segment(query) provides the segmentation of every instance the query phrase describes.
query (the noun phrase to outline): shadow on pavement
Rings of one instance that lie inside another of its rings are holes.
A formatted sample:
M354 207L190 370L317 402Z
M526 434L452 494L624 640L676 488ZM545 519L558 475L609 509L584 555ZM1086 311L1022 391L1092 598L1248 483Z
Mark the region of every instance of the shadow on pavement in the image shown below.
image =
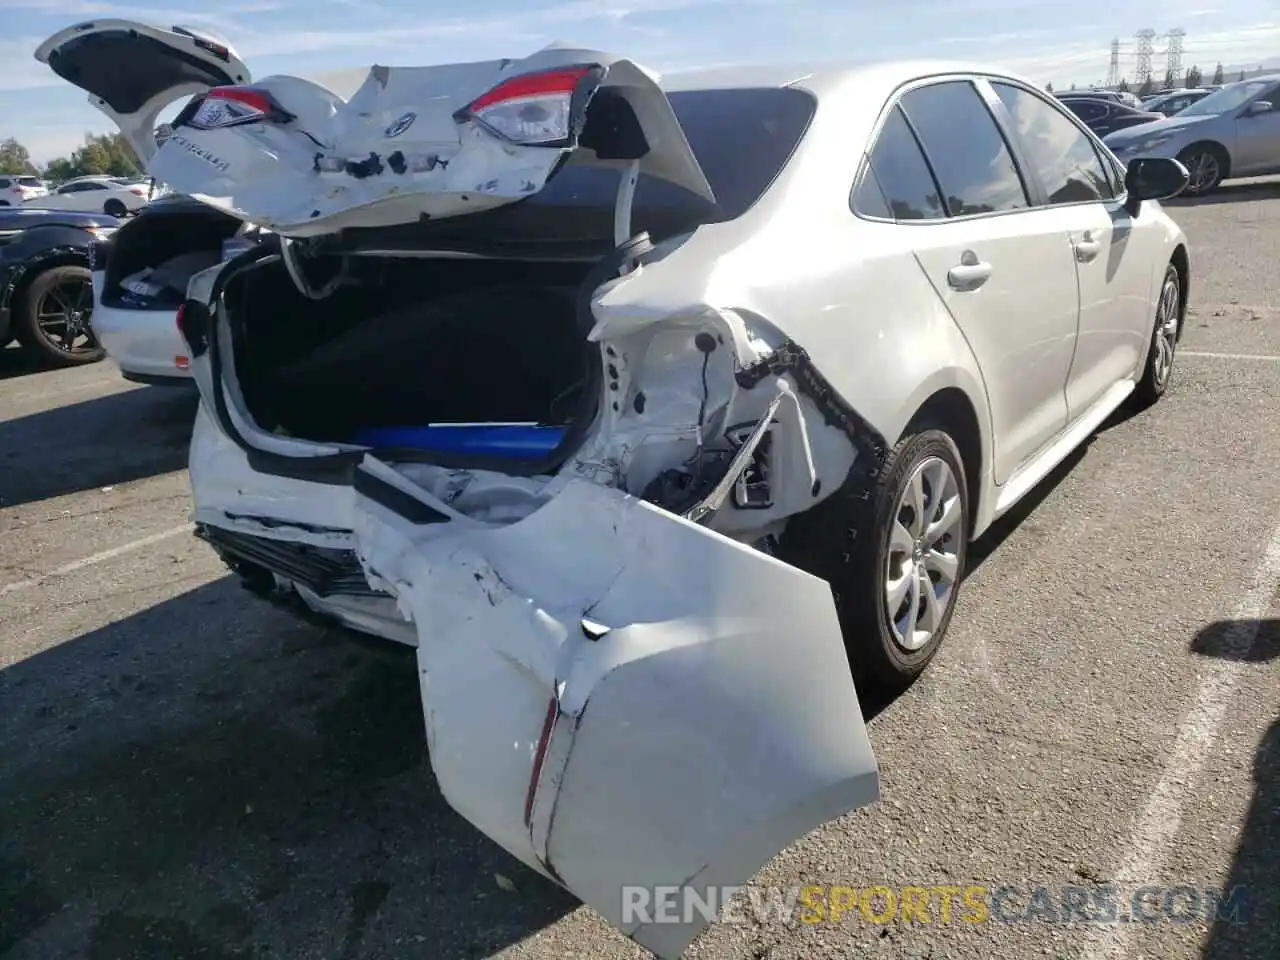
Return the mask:
M41 364L28 352L19 348L15 345L6 349L0 343L0 381L12 379L47 371L49 368Z
M1185 196L1162 201L1162 205L1177 208L1263 200L1280 198L1280 180L1229 182L1224 184L1211 193L1201 197Z
M1229 875L1224 884L1224 893L1229 896L1233 888L1241 891L1239 916L1220 918L1210 929L1201 960L1270 960L1280 956L1280 719L1275 720L1263 737L1253 761L1253 795ZM1280 619L1218 622L1201 631L1192 643L1192 651L1200 655L1246 663L1280 662ZM1256 626L1258 633L1249 641Z
M346 644L341 630L309 626L247 596L229 577L32 656L0 672L0 823L0 955L8 957L177 958L422 956L449 960L488 955L531 934L576 908L577 901L519 864L453 813L435 785L427 758L415 663L407 647L399 664Z
M0 422L0 509L185 469L198 398L194 393L147 387L103 396Z

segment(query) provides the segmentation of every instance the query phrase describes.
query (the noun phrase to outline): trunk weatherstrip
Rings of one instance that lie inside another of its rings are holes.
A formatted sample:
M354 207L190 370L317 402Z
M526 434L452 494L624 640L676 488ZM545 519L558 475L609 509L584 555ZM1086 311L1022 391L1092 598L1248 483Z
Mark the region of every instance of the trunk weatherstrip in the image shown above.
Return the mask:
M363 449L321 456L297 457L267 452L251 444L234 426L222 387L223 367L217 327L219 309L227 282L242 269L254 267L279 254L279 236L273 235L268 241L231 259L217 277L209 297L210 314L209 353L214 413L224 434L244 450L251 468L260 473L328 485L349 485L355 468L368 453L385 460L431 464L450 469L489 469L515 476L539 476L555 472L581 444L597 417L603 373L599 356L592 356L589 382L585 385L583 406L556 448L540 461L511 460L499 457L461 456L428 452L416 449ZM595 324L590 302L597 288L654 249L648 233L640 233L599 261L585 279L578 293L577 314L585 349L591 349L586 337ZM233 338L238 334L237 321L227 315Z

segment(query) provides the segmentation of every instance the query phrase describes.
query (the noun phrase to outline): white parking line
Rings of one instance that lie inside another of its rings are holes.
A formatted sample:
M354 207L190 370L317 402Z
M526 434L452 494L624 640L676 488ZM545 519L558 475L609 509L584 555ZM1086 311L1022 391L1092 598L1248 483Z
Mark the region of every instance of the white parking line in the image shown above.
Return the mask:
M1182 810L1189 795L1195 791L1197 778L1214 745L1225 713L1260 630L1260 622L1280 581L1280 526L1275 527L1260 562L1221 639L1220 659L1209 662L1188 713L1184 716L1164 772L1135 821L1125 848L1130 853L1117 870L1113 880L1120 889L1156 883L1170 844L1180 828ZM1133 923L1094 926L1086 937L1081 960L1116 960L1124 956Z
M1203 358L1236 360L1280 362L1280 355L1259 355L1251 354L1193 351L1182 350L1178 352L1178 356Z
M87 567L191 531L194 527L189 522L182 525L115 547L63 565L35 578L10 583L0 587L0 597L25 589L36 586L50 579L66 575Z

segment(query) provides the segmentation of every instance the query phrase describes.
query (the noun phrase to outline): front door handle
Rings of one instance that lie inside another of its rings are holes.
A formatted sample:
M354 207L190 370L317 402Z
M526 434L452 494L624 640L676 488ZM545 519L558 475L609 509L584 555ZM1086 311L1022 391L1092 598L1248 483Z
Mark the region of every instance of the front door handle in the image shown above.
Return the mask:
M1091 233L1086 231L1081 239L1073 243L1076 259L1080 262L1085 263L1090 262L1098 256L1101 250L1101 242L1092 238Z
M947 278L949 285L957 291L971 291L979 288L988 281L992 273L992 267L990 263L980 261L971 253L967 252L959 265L953 267L948 271Z

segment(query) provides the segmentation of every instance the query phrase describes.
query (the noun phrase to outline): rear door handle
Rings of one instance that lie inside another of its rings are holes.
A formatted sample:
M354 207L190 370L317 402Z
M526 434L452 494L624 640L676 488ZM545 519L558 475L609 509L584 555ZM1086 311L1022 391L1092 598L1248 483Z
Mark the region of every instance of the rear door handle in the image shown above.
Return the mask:
M979 261L967 254L962 263L953 267L948 271L947 278L949 285L957 291L969 291L978 289L989 280L992 273L992 267L990 263Z
M1101 245L1100 241L1093 239L1090 233L1086 232L1082 239L1073 243L1075 254L1078 261L1084 263L1090 262L1098 256L1101 250Z

